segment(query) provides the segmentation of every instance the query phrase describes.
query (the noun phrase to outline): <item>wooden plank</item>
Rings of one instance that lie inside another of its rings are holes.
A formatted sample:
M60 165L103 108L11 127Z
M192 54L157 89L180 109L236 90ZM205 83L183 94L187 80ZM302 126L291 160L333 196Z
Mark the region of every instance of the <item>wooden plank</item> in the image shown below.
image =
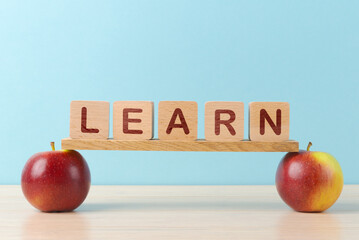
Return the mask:
M128 141L124 140L117 140L109 139L105 140L101 139L76 139L66 138L62 140L62 149L87 150L119 150L142 151L191 151L214 152L299 152L299 144L297 141L269 142L263 142L247 141L249 140L228 142L199 140L193 141L179 141L159 140L155 139L151 140Z

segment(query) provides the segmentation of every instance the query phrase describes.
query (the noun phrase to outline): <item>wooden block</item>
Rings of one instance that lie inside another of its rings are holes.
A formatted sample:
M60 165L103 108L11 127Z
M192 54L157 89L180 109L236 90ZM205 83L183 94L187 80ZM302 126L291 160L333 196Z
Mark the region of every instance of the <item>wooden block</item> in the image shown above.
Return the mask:
M153 138L153 102L149 101L115 101L113 107L113 139L132 140L148 140Z
M250 140L255 141L285 141L289 139L289 112L290 110L289 103L285 102L251 102L249 105L249 136Z
M205 139L211 141L239 141L243 139L244 135L244 106L243 102L216 102L207 102L205 105Z
M86 138L87 139L107 139L109 136L109 110L110 106L109 102L99 101L72 101L70 105L70 137L76 139Z
M299 152L299 143L295 141L267 142L258 142L245 140L241 141L212 141L198 140L194 141L178 140L180 141L173 140L173 141L153 139L154 140L135 140L89 139L72 139L68 138L66 139L62 139L62 149L87 150L118 150L141 151L188 151L211 152Z
M159 139L164 140L187 140L189 141L197 139L198 108L197 103L193 101L159 101L158 118L158 135Z

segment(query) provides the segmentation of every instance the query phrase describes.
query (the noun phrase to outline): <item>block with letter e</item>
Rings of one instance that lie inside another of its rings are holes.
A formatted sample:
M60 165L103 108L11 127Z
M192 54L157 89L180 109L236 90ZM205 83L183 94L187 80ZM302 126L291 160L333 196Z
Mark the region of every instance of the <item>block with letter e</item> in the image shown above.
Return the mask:
M192 101L160 101L158 107L158 138L161 140L184 140L188 141L197 139L198 106L196 102Z
M243 102L230 102L212 101L205 104L205 139L211 141L238 141L243 140L244 132L244 106Z
M251 141L266 141L273 142L284 141L289 140L289 114L290 108L288 102L251 102L249 105L249 137Z
M107 139L109 136L109 112L110 106L109 102L99 101L72 101L70 105L70 138L79 139Z
M152 101L116 101L113 105L113 138L121 140L148 140L153 138L153 115L154 105Z

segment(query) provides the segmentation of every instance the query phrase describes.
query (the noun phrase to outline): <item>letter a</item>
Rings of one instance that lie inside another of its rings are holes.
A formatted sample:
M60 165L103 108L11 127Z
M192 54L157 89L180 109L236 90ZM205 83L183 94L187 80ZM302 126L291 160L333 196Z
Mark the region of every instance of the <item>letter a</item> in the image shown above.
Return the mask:
M166 131L167 134L171 134L173 128L183 128L185 134L188 135L190 132L187 124L182 111L180 108L176 108L172 116L169 124ZM174 123L176 122L177 115L179 118L181 123L179 124Z

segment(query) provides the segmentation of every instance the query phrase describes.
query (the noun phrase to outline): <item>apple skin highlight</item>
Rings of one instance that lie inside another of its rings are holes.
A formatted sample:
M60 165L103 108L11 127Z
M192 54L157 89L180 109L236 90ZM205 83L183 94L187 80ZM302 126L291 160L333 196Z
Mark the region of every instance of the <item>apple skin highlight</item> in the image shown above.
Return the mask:
M22 190L27 200L36 208L44 212L67 211L71 211L77 208L85 199L90 189L91 179L89 168L84 158L77 151L71 150L61 150L57 151L52 151L36 153L28 160L23 170L21 181Z
M288 153L284 156L279 165L276 174L276 185L278 193L285 203L295 210L301 212L320 212L324 211L333 205L341 194L343 186L343 174L340 166L336 159L330 154L322 152L301 151L297 153Z

